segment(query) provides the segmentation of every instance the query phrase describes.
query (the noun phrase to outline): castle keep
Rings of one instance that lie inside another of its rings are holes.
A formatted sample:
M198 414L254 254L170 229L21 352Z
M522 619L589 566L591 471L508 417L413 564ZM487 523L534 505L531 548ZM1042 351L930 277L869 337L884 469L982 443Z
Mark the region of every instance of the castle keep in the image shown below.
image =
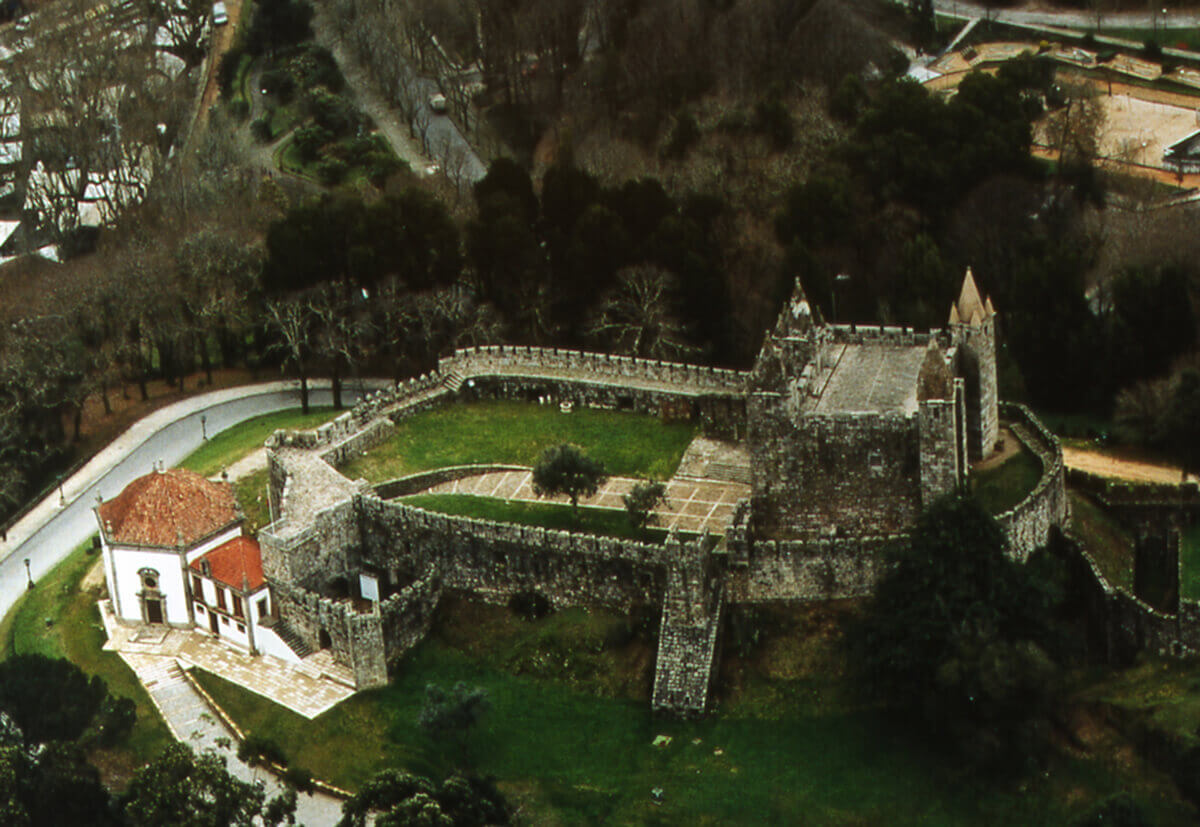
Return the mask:
M730 604L790 600L818 600L869 594L882 571L882 554L891 543L900 543L922 506L966 484L971 460L991 455L999 437L993 310L968 273L945 329L931 332L824 324L797 287L749 373L555 349L501 346L467 349L441 360L436 371L374 396L315 432L279 432L268 441L271 500L277 520L260 533L263 570L277 615L271 635L288 642L297 656L321 648L353 670L359 688L383 684L392 665L427 632L441 595L450 589L499 603L520 592L537 591L556 605L597 604L621 608L647 603L662 607L653 708L685 715L704 712L717 663L723 612ZM684 540L674 533L658 544L435 514L395 498L491 468L440 468L373 487L337 472L347 459L386 439L398 421L430 408L478 398L546 398L693 418L706 435L741 442L748 457L748 476L714 466L711 477L750 483L723 533ZM998 517L1009 537L1011 554L1022 559L1067 519L1061 452L1055 439L1022 407L1003 406L1007 429L1043 462L1042 481L1018 506Z

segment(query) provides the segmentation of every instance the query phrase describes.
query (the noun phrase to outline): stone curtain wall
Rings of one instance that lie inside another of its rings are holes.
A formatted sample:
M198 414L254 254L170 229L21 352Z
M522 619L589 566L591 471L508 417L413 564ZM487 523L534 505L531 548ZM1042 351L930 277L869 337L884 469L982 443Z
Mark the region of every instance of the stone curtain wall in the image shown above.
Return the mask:
M962 385L960 380L956 380L952 399L931 399L920 401L918 411L920 502L922 507L927 507L940 497L959 490L963 477L957 442L959 430L958 414L961 408Z
M668 362L602 353L522 346L494 345L457 350L453 356L439 360L438 371L444 375L456 375L463 378L488 375L571 376L582 381L607 383L629 387L645 382L675 386L680 394L710 393L742 396L748 375L740 371L683 363Z
M800 541L758 540L747 550L730 548L731 564L739 551L746 562L742 565L733 565L727 576L727 598L730 603L756 603L780 601L814 601L869 596L885 571L886 552L895 544L906 542L906 535L887 535L872 537Z
M357 576L357 570L351 570L351 554L363 543L354 500L348 499L314 515L307 526L293 533L284 521L278 521L259 532L259 539L262 550L264 573L273 584L288 584L310 589L320 589L333 578Z
M1031 553L1049 540L1053 528L1067 526L1069 519L1069 503L1065 488L1064 470L1061 447L1057 439L1027 407L1005 402L1003 412L1017 438L1039 458L1042 464L1042 476L1032 492L1013 508L995 517L1009 539L1009 555L1023 563Z
M620 539L439 514L365 494L358 499L362 518L363 562L381 569L435 572L443 588L466 590L490 602L503 602L520 591L537 590L558 607L591 603L627 608L635 604L661 601L668 558L665 546Z
M385 655L383 619L378 604L373 604L359 612L353 600L324 597L312 590L288 585L275 585L274 592L277 606L284 620L314 650L321 648L322 631L327 638L330 651L335 661L349 667L354 672L356 689L364 689L387 685L387 661Z

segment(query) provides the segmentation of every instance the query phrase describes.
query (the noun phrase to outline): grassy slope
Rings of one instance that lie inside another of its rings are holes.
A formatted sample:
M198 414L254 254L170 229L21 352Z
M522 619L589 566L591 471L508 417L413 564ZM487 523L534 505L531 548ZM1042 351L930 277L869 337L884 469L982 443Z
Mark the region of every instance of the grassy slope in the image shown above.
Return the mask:
M422 494L404 497L404 502L427 510L502 522L517 523L555 529L581 531L587 533L661 543L667 533L661 529L638 530L631 525L626 511L580 506L577 517L570 505L505 500L497 498L458 494Z
M1072 515L1071 528L1080 539L1108 581L1131 592L1133 588L1133 541L1129 534L1088 497L1075 490L1069 490Z
M426 684L463 682L487 688L493 707L470 740L470 756L480 771L494 774L530 824L887 824L892 825L1067 824L1113 790L1130 789L1162 817L1160 824L1183 824L1188 818L1160 779L1115 769L1102 760L1053 759L1047 773L1004 784L937 757L924 743L896 730L880 712L843 702L828 704L820 697L851 694L827 674L828 653L814 652L809 640L822 638L815 626L789 625L761 646L761 657L723 663L722 685L740 670L750 673L724 692L720 713L694 723L655 719L646 703L653 672L654 642L614 635L623 619L618 615L573 609L532 623L514 619L503 609L456 601L445 607L433 636L406 657L390 687L359 694L312 723L207 674L199 678L241 725L277 740L296 764L347 787L356 788L377 769L394 765L437 776L449 769L455 756L430 740L415 724ZM661 808L649 803L649 791L659 785L666 793ZM652 747L656 735L672 736L668 747Z
M95 759L117 783L128 777L129 773L153 757L173 739L135 675L115 653L100 650L105 638L96 606L100 593L100 587L81 591L80 582L100 557L90 552L90 540L75 550L67 559L36 584L34 589L21 598L0 624L0 655L36 653L69 659L87 673L101 676L114 694L132 698L137 705L137 721L129 741L116 749L97 752ZM52 619L52 625L47 626L46 619Z
M1180 598L1191 600L1200 600L1200 523L1192 526L1183 532L1180 539Z
M505 463L532 466L545 448L562 443L578 444L591 456L603 462L608 473L614 475L666 479L673 473L696 430L690 423L664 423L652 416L595 409L579 409L570 414L561 414L556 407L505 401L491 401L468 405L457 405L432 411L401 422L391 439L348 464L343 470L347 477L379 482L419 471L448 466L481 463Z
M305 430L314 428L330 420L338 413L333 408L312 408L307 415L297 408L251 418L229 428L214 436L182 462L180 466L207 476L215 475L235 462L261 447L267 438L277 429L290 429Z
M999 514L1014 507L1033 490L1041 476L1042 468L1040 459L1024 448L998 466L971 473L971 490L982 506L992 514Z

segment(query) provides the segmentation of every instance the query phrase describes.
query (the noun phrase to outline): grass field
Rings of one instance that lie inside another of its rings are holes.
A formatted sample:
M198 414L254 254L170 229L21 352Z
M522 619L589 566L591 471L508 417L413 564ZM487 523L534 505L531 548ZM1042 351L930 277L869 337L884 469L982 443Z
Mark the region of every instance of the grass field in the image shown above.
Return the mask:
M631 524L626 511L580 506L577 516L569 505L509 500L464 494L419 494L403 498L404 502L427 510L500 522L514 523L653 542L662 542L668 532L661 529L637 529Z
M1185 530L1180 537L1180 598L1190 600L1200 600L1200 522Z
M173 739L135 675L116 654L100 650L105 638L96 604L100 595L100 587L81 589L81 581L99 559L89 541L73 551L67 559L38 582L33 589L21 598L0 624L0 655L38 653L51 657L66 657L88 674L101 676L113 694L132 698L137 705L137 720L129 740L115 749L98 751L93 758L104 772L107 782L120 786L129 778L133 771L158 754Z
M1027 449L1023 448L999 465L971 474L971 491L985 509L993 514L1000 514L1016 506L1033 490L1040 478L1042 471L1041 461Z
M311 430L335 417L339 412L330 407L311 408L309 414L304 414L300 408L286 410L251 418L218 433L180 463L180 467L195 471L207 477L215 475L256 450L262 447L266 439L277 429Z
M653 642L612 635L620 616L575 610L532 622L501 618L498 606L475 609L460 601L449 607L430 638L407 656L389 687L359 694L311 722L212 676L200 674L199 679L242 727L278 741L294 764L354 790L379 769L392 766L438 777L450 770L459 756L431 740L415 724L426 684L450 685L458 681L487 689L492 707L469 740L469 759L478 771L493 775L530 824L1068 825L1113 790L1129 789L1150 806L1163 824L1185 824L1187 816L1161 779L1142 777L1121 764L1059 756L1045 772L1007 782L977 776L959 762L947 761L875 709L821 703L820 695L845 691L828 683L767 672L744 684L771 684L770 703L762 686L721 702L719 712L697 723L654 718L646 701L652 674ZM768 650L777 670L789 650L797 664L812 656L802 638L790 636ZM664 804L655 807L648 795L654 786L664 789ZM652 745L660 734L671 738L665 747ZM758 669L752 661L725 670Z
M603 464L610 475L663 479L670 478L696 431L691 423L663 423L654 416L585 408L564 415L555 407L516 402L490 401L467 405L457 405L421 414L399 423L396 432L388 441L347 464L342 470L348 477L380 482L420 471L449 466L482 463L500 463L532 466L545 448L562 443L574 443Z
M1132 593L1133 585L1133 541L1128 532L1085 495L1075 490L1069 490L1071 509L1071 527L1109 582Z

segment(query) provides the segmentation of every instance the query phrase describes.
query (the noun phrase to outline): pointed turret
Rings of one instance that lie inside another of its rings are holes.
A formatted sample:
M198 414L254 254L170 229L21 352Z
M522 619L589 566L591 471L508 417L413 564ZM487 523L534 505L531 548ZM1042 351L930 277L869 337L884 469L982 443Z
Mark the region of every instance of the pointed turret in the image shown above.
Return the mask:
M956 371L965 380L969 454L975 459L986 457L993 452L998 436L998 393L995 350L995 310L990 298L982 299L972 272L968 267L957 301L952 305L949 320L950 331L957 350Z
M990 297L986 301L982 300L970 267L968 266L957 302L952 307L949 325L962 324L980 326L995 314Z

